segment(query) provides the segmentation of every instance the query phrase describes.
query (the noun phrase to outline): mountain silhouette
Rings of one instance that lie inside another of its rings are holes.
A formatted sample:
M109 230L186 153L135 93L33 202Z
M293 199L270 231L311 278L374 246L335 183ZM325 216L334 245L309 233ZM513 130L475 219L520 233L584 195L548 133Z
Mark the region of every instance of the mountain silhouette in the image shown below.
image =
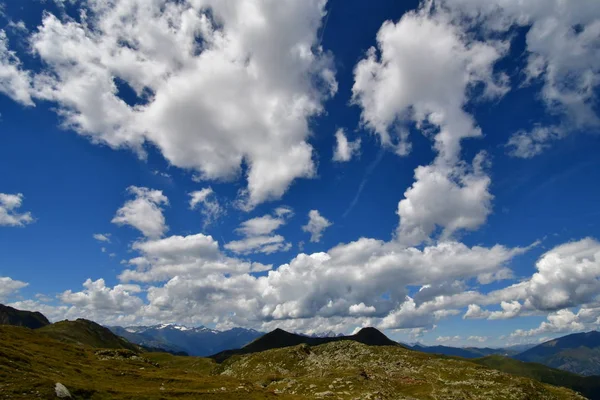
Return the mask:
M245 346L239 349L222 351L209 357L220 363L232 356L238 355L255 353L273 349L295 346L302 344L313 346L334 342L346 340L353 341L372 346L394 346L405 347L390 339L377 329L372 327L362 328L362 329L354 335L331 337L313 337L300 335L283 330L278 328L264 335Z
M50 323L44 315L39 312L33 312L20 310L0 304L0 325L9 325L26 327L32 329L37 329L49 325Z

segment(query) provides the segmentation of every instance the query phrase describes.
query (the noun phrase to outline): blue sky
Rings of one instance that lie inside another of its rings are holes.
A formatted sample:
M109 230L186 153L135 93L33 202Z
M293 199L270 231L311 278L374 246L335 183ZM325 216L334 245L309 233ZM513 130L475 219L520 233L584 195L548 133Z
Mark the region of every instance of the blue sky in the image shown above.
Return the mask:
M136 0L115 1L3 2L0 62L0 301L22 308L41 310L53 320L83 316L105 323L128 325L163 322L294 330L352 332L356 327L374 325L400 340L457 345L495 345L524 342L597 327L600 320L600 248L598 228L600 110L598 106L600 14L591 0L565 12L561 1L533 1L526 7L515 1L480 3L471 0L343 2L334 1L156 2L156 8Z

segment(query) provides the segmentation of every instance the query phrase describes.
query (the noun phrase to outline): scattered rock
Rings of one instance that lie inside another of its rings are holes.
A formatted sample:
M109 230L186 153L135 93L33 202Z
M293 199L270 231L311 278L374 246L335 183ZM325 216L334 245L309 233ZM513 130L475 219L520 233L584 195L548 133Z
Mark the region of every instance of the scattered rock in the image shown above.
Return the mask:
M124 349L101 349L94 352L98 359L104 361L111 360L130 361L134 361L141 362L152 365L159 368L159 364L151 361L143 357L132 351Z
M70 398L72 397L69 391L64 385L60 383L56 383L55 388L56 396L59 398Z
M323 392L315 393L315 396L320 397L327 397L336 396L334 395L336 394L331 391L327 391Z

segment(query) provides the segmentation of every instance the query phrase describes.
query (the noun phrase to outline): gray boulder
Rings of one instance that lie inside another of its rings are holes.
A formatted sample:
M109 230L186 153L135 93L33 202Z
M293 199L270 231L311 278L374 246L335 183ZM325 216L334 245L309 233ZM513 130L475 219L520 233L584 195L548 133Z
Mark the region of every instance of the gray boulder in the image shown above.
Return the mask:
M69 391L64 385L60 383L56 383L55 388L56 396L59 398L70 398L72 397Z

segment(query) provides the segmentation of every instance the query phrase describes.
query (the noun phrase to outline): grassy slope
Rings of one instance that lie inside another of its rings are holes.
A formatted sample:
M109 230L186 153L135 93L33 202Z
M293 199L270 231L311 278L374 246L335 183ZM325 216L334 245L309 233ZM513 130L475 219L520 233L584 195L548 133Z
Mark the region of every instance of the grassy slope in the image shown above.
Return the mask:
M0 399L21 399L54 398L53 388L56 382L62 382L77 399L192 399L196 398L217 399L300 399L331 395L335 398L348 399L366 398L395 399L529 399L578 399L579 397L565 389L547 386L530 380L501 373L466 361L447 359L390 346L372 347L349 341L331 343L315 347L301 346L272 350L245 356L235 356L220 365L207 358L179 357L163 353L146 353L139 355L127 350L99 350L90 346L58 341L45 334L24 328L7 326L0 329Z
M301 394L308 398L331 397L344 399L369 398L393 399L400 398L448 400L463 399L574 399L579 397L569 390L550 386L524 378L506 374L459 359L447 358L411 351L398 346L368 346L350 341L341 341L313 347L305 345L272 350L243 356L235 355L218 366L222 374L254 381L285 394Z
M102 360L96 355L97 349L60 342L38 332L23 328L7 326L0 329L0 399L17 399L54 398L54 386L57 381L64 384L76 398L83 399L192 399L200 397L207 399L267 399L275 396L266 390L230 377L213 376L209 374L215 363L209 359L190 357L178 357L163 353L148 353L136 358ZM118 350L126 354L126 350Z
M491 356L478 359L471 361L504 372L520 376L528 377L538 381L558 386L562 386L570 388L593 400L600 400L600 379L596 376L585 377L564 371L548 367L544 365L535 363L527 363L509 358L498 356Z
M74 321L68 321L68 320L57 322L39 329L38 332L51 338L68 343L79 344L99 348L128 349L134 351L139 351L139 347L120 337L114 334L108 329L94 322L83 319L78 319Z

